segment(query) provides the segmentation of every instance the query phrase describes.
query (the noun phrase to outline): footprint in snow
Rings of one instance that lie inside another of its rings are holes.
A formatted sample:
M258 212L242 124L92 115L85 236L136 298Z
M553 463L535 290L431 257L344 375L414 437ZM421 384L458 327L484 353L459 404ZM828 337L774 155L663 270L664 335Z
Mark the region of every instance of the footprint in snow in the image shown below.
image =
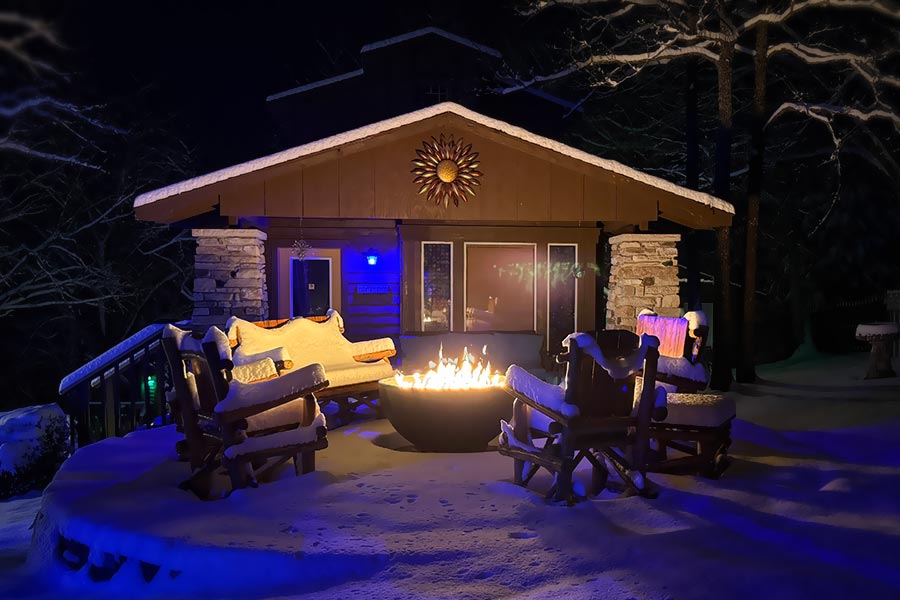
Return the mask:
M398 497L389 497L385 499L385 502L392 504L396 504L400 502L402 500Z
M514 539L529 539L537 537L537 534L532 532L518 531L516 532L512 532L508 533L508 537Z

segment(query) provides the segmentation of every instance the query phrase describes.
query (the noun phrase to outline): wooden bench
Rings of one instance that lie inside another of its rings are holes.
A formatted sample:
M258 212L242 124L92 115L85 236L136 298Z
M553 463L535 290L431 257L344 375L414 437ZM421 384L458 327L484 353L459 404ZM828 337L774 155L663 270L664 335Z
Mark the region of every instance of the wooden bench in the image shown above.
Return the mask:
M226 333L233 348L235 362L241 362L245 357L282 349L284 369L291 369L314 363L322 363L331 384L316 395L321 405L333 402L338 406L338 416L345 423L351 412L363 404L378 411L375 401L378 397L378 380L394 375L389 358L396 354L394 343L389 337L352 343L343 336L343 320L337 311L330 310L327 316L256 322L251 322L233 317L229 319Z
M648 466L650 426L652 417L663 418L666 410L658 405L655 385L645 387L636 406L634 392L636 373L643 370L645 381L653 382L658 357L655 338L645 335L639 340L633 333L625 331L604 331L599 336L599 342L588 334L572 334L564 343L569 350L559 358L566 364L565 388L542 381L516 365L508 368L506 390L515 398L512 425L501 422L499 453L514 458L514 482L526 486L541 466L556 475L556 483L547 494L557 501L574 502L572 475L580 460L587 459L592 463L592 483L590 493L597 493L605 487L611 469L619 475L630 493L653 497L656 493L644 476ZM545 440L543 447L533 445L536 438Z
M655 444L655 459L648 469L655 472L697 474L713 478L719 477L729 464L727 450L731 443L731 424L736 414L734 400L722 394L701 393L707 386L707 372L701 361L708 332L705 315L699 311L686 313L684 317L677 318L661 317L651 313L643 313L638 317L637 332L652 334L660 339L660 358L655 380L668 390L667 404L668 416L664 421L651 424L651 435ZM683 456L669 457L669 450L678 450Z

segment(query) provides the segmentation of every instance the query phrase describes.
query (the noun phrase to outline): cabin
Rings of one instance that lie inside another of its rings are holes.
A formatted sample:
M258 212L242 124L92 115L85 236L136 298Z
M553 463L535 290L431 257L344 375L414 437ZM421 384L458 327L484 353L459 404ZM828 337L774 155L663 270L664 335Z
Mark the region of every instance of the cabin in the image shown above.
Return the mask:
M532 332L543 336L547 350L554 350L569 332L610 327L634 330L638 311L647 307L664 316L680 316L678 257L679 231L729 227L735 210L727 202L586 152L451 102L442 102L310 141L282 151L138 195L133 204L137 219L190 228L196 241L193 326L221 325L232 314L255 321L324 314L330 307L342 313L349 339L456 332Z

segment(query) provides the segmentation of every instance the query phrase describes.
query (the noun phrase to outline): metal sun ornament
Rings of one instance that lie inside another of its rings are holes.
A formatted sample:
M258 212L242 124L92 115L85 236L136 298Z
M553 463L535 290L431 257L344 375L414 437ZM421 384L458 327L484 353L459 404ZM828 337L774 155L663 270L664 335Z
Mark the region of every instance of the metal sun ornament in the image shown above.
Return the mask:
M479 178L483 175L477 168L480 164L478 160L479 152L472 152L471 144L463 145L462 138L456 140L452 134L446 140L444 134L440 134L439 139L431 138L432 142L422 141L423 148L416 150L418 157L412 161L415 166L411 171L415 176L413 183L420 185L418 194L427 194L427 199L438 205L442 203L446 208L452 199L455 206L459 206L459 201L468 202L468 195L475 196L475 187L480 186Z

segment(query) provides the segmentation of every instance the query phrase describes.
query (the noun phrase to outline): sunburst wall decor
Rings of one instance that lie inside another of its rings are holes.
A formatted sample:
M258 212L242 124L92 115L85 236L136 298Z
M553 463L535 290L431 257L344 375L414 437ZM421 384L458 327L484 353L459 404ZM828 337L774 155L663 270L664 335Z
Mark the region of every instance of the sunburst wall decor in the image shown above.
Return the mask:
M462 138L455 140L453 134L446 140L444 134L440 134L439 139L431 138L432 142L422 141L423 148L416 150L418 157L412 161L415 166L411 171L416 176L412 183L420 184L418 194L427 194L428 200L439 206L442 202L446 208L451 200L458 207L460 200L467 203L468 195L475 196L475 187L479 186L482 173L476 169L481 164L478 160L478 152L472 152L472 144L464 145Z

